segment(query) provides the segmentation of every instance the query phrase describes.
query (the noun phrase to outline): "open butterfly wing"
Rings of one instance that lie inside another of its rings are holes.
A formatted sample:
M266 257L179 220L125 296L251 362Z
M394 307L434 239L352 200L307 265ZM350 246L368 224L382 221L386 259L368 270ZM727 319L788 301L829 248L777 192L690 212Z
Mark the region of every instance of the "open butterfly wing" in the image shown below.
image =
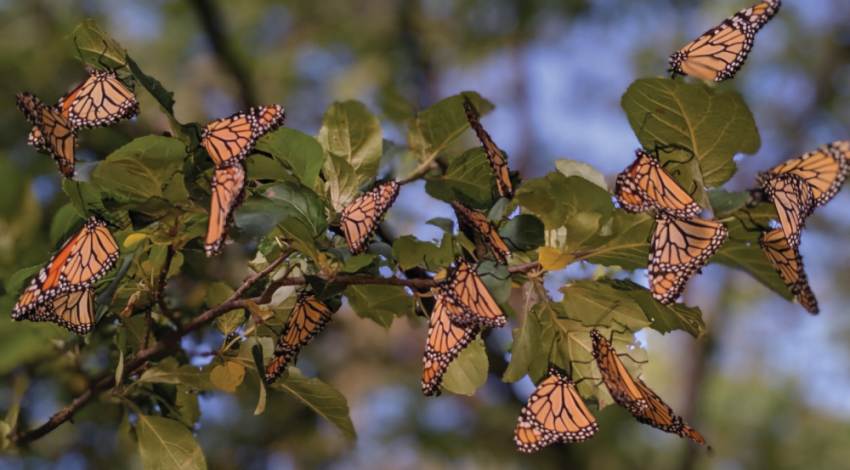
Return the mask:
M502 311L477 273L475 267L458 258L456 262L456 268L447 281L440 286L440 292L445 298L448 312L453 323L463 326L482 325L496 328L500 328L506 325L506 319Z
M400 187L395 181L391 181L375 188L356 199L346 206L341 215L341 226L352 254L360 254L367 249L369 240L399 193Z
M475 326L469 327L461 327L453 324L450 320L443 296L438 294L430 320L427 340L423 360L422 390L425 396L439 395L443 376L450 364L475 337L478 333L479 327Z
M77 88L64 96L57 105L61 112L75 129L88 128L107 126L118 121L131 118L139 114L139 106L135 96L120 80L114 71L100 71L92 67L88 67L91 76Z
M309 343L326 325L332 318L332 312L325 304L319 301L311 294L300 294L275 347L273 358L266 369L265 378L266 382L270 384L276 380L285 370L289 363L296 358L302 347Z

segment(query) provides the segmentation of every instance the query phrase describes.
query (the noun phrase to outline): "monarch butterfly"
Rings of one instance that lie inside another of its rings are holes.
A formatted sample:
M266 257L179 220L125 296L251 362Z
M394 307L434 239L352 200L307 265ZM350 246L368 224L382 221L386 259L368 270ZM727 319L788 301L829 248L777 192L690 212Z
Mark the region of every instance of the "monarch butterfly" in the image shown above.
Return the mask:
M388 210L392 205L398 195L401 187L394 180L379 186L357 198L344 209L341 215L341 226L352 254L358 254L364 252L368 246L367 242L376 229Z
M593 356L598 365L604 381L615 401L629 411L640 422L679 436L688 438L701 444L706 443L700 434L687 424L667 405L640 379L631 377L620 360L618 355L609 342L595 329L590 332L593 343Z
M113 70L100 71L90 66L85 67L91 77L74 90L64 95L56 106L72 125L76 129L106 126L123 119L128 119L139 114L139 105L133 93L125 87Z
M743 10L737 13L669 57L672 74L690 75L703 80L713 80L719 82L733 77L743 64L753 46L755 35L779 10L781 5L780 0L765 0L754 6Z
M580 442L591 438L599 428L594 417L589 411L578 392L574 383L569 376L553 367L549 368L549 376L540 383L531 395L519 416L514 438L520 452L532 453L556 442Z
M227 234L228 228L232 225L236 208L244 201L245 172L240 163L232 166L215 170L211 184L211 204L208 231L206 235L205 248L206 254L209 258L219 253Z
M442 378L449 365L471 341L475 338L479 331L479 326L463 327L457 326L453 324L447 311L445 299L438 293L429 324L428 337L423 358L422 390L425 396L439 395Z
M51 322L56 323L75 333L82 335L90 332L95 325L95 317L93 309L93 291L88 288L84 290L60 295L53 300L37 306L35 311L23 317L35 322Z
M309 343L312 338L319 333L332 318L332 312L325 304L317 300L313 294L307 293L301 293L298 297L295 306L290 314L285 327L275 347L274 355L266 370L265 381L270 384L276 380L285 370L290 361L296 357L303 346Z
M445 297L448 311L452 322L461 326L468 326L480 324L496 328L500 328L506 325L506 319L500 308L476 272L475 268L459 257L456 261L457 267L445 283L440 286L440 293Z
M45 105L37 97L25 92L16 94L17 106L24 114L33 127L28 139L28 143L37 149L49 152L56 162L63 176L70 179L74 174L76 139L76 132L66 117L62 115L59 109Z
M637 149L636 154L636 160L617 177L615 194L620 204L627 212L636 213L652 210L664 211L676 218L685 219L696 217L703 210L683 188L661 166L658 160L642 149Z
M800 176L792 173L786 173L773 177L766 178L762 177L760 182L763 183L764 192L769 200L773 201L776 207L782 229L790 245L796 247L800 244L802 231L805 226L805 219L814 211L815 201L812 189Z
M697 218L686 220L675 219L660 211L656 216L657 226L651 242L649 254L649 272L650 284L653 297L665 306L672 303L680 294L688 280L702 267L706 265L708 260L719 248L728 236L728 230L720 223Z
M811 313L816 315L819 311L817 301L809 285L804 269L802 257L797 250L788 241L782 229L778 228L769 232L764 232L760 238L759 243L774 268L804 308Z
M464 104L464 109L468 120L482 144L496 178L497 188L501 197L511 198L513 194L513 190L506 158L505 154L498 148L489 135L484 129L478 120L477 116L478 114L470 100L465 97Z
M251 108L248 114L240 112L230 117L217 120L207 125L202 136L202 143L218 169L228 167L245 158L252 150L257 140L265 134L278 128L285 122L285 110L277 104L268 106L262 106L257 110Z
M69 239L41 270L21 296L12 313L13 320L21 320L38 307L56 301L59 295L83 291L89 288L112 268L119 255L118 247L104 221L92 216L87 221L82 230ZM69 305L76 302L68 302Z
M495 256L499 263L507 265L507 258L511 256L511 252L499 235L494 225L486 218L482 212L470 208L457 201L453 201L451 204L455 211L460 226L468 228L482 238L483 243L487 245Z
M809 152L798 158L789 160L765 173L760 173L757 181L763 183L774 177L786 174L793 174L799 176L812 190L815 206L821 206L827 203L839 190L850 172L850 162L847 161L850 154L850 141L838 141L830 144L825 144L813 151Z

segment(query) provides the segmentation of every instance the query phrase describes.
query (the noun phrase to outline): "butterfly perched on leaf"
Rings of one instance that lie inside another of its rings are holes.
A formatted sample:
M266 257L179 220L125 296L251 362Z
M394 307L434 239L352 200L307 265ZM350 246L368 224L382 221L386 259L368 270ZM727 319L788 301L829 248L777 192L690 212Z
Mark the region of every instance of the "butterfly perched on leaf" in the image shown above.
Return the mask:
M568 374L550 366L548 377L539 383L521 411L515 431L514 440L521 452L531 453L557 442L580 442L591 438L598 431L598 424L584 403L574 383Z
M696 217L703 210L694 200L673 178L667 171L662 168L658 160L642 149L637 149L635 161L621 173L617 177L616 183L615 196L623 209L631 213L638 213L653 210L663 211L676 218L685 219Z
M251 108L248 113L239 112L227 118L217 120L206 126L202 135L202 144L217 168L226 168L242 161L252 151L257 140L264 135L277 129L285 123L285 111L280 105L266 105L256 109Z
M273 357L266 370L265 381L270 384L276 380L286 369L289 363L295 359L303 346L319 333L331 319L333 313L326 304L320 301L311 293L300 293L285 326L275 347Z
M451 204L456 214L461 230L466 229L471 231L479 237L484 244L488 247L495 257L498 262L504 265L508 262L507 258L511 257L511 252L500 236L496 228L487 218L483 213L474 209L470 208L455 200Z
M211 203L209 220L205 243L205 252L208 257L213 256L219 253L223 244L227 237L227 231L233 223L235 210L244 201L245 172L240 163L227 167L214 170L211 185Z
M425 396L439 395L443 376L450 364L471 341L475 338L480 329L477 325L466 327L458 326L452 323L449 315L444 297L437 293L435 304L430 318L428 334L423 360L422 389Z
M114 265L119 255L118 247L105 222L95 217L90 217L80 231L68 240L43 268L26 289L13 309L12 320L53 321L81 334L89 331L92 327L91 300L82 295L68 297L68 294L83 292L88 293L92 285L106 274Z
M341 215L341 226L352 254L362 254L367 249L369 240L377 229L380 223L397 197L401 186L393 180L377 187L357 198L345 207Z
M766 256L785 283L803 307L812 314L817 314L819 311L816 299L810 287L804 269L802 257L797 248L789 243L782 228L778 228L771 231L763 233L759 240L760 245Z
M756 33L778 12L781 6L781 0L765 0L752 7L743 10L737 13L670 56L669 61L671 74L689 75L703 80L719 82L733 77L741 67L752 49Z
M705 439L695 430L674 413L672 409L667 405L640 379L632 377L628 372L610 342L595 329L590 332L593 346L592 354L598 366L604 382L615 401L626 409L640 422L654 427L663 431L675 434L705 445Z
M501 309L494 299L476 271L476 266L471 265L459 257L455 262L456 268L439 288L446 302L448 312L452 322L457 325L464 326L482 325L496 328L500 328L506 325L506 319Z
M779 217L779 221L789 244L795 247L799 246L806 218L818 207L827 203L840 189L850 172L850 164L847 159L850 154L850 141L839 141L830 144L826 144L813 151L779 165L766 172L761 172L757 175L756 183L764 192L768 200L775 204Z
M121 120L131 118L139 114L139 105L135 96L118 77L115 71L111 70L100 71L90 66L86 66L86 70L90 74L89 78L75 89L62 97L56 106L75 129L90 128L106 126Z
M72 126L67 117L63 115L59 109L45 105L36 96L23 92L17 94L17 106L25 115L27 119L33 126L27 142L38 150L49 152L57 164L64 178L70 178L74 176L75 160L75 153L77 141L76 131Z
M496 177L496 181L498 192L501 197L511 198L513 195L513 187L510 178L510 171L507 164L507 159L504 153L497 146L478 120L478 113L474 106L468 97L464 97L464 108L468 121L478 137L487 156L492 170Z
M650 287L653 297L663 305L671 304L678 298L689 279L707 264L709 258L717 251L728 236L728 230L721 223L697 218L683 220L674 218L663 212L658 212L656 216L656 228L651 240L649 254L649 273Z

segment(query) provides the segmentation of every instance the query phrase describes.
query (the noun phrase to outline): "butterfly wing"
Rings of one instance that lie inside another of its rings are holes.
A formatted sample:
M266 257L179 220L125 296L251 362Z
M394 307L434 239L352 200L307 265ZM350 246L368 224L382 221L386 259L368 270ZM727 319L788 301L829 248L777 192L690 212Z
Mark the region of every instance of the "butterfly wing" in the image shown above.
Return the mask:
M256 139L269 132L273 132L285 123L285 110L280 106L276 104L272 105L259 106L256 110L252 108L249 114L255 125L255 130L257 134Z
M734 15L672 55L669 60L673 74L690 75L703 80L722 81L733 77L743 64L752 48L756 32L771 18L777 13L781 5L780 0L767 0Z
M265 380L270 384L276 380L285 370L290 361L294 359L303 347L315 336L319 333L332 318L332 312L325 304L319 301L311 294L300 294L285 327L275 347L273 358L266 369Z
M684 189L660 165L658 161L642 149L637 149L636 154L637 158L617 179L617 188L615 194L622 207L629 212L636 213L654 209L664 211L676 218L686 219L696 217L703 210Z
M505 155L497 146L478 120L476 111L473 104L467 99L464 100L464 109L471 127L472 127L482 144L496 178L497 188L501 197L511 198L513 194L513 189L510 177L510 172L507 163L507 159Z
M401 187L394 180L380 186L368 192L351 202L343 211L341 217L341 226L352 254L358 254L364 252L368 246L368 241L395 200Z
M804 269L802 257L796 248L789 244L782 228L778 228L769 232L764 232L759 241L760 245L768 259L790 290L807 311L815 315L819 312L817 301L809 285Z
M479 331L479 326L465 327L456 326L452 323L448 314L444 297L438 294L431 317L425 351L423 357L423 365L422 386L423 394L427 396L439 395L442 378L449 365L475 337Z
M35 313L29 319L33 321L50 321L58 324L73 332L81 335L89 333L93 329L95 322L95 313L93 307L93 292L90 288L84 290L60 295L52 301L38 306Z
M474 267L459 258L456 262L457 267L447 282L440 286L440 293L446 298L447 310L453 323L463 326L482 325L496 328L500 328L506 325L506 319L502 311L477 273Z
M722 224L697 218L686 220L674 219L660 212L656 215L657 225L651 242L649 258L649 274L651 290L654 298L664 305L674 302L684 288L688 280L702 267L706 265L708 260L719 248L728 236L728 231Z
M511 253L506 245L491 222L489 222L482 212L470 208L457 201L451 203L454 209L460 225L470 230L481 238L494 255L500 264L507 265L507 258L511 258Z
M599 428L595 419L585 405L574 384L567 375L554 368L550 368L549 376L540 383L529 398L518 419L514 440L521 452L530 453L557 442L580 442L591 438Z
M74 90L64 96L57 105L63 115L67 117L74 129L91 128L106 126L123 119L128 119L139 114L139 106L135 96L121 81L114 71L100 71L88 66L91 76L82 84Z
M805 226L805 220L814 210L815 204L812 189L800 176L792 173L786 173L775 175L768 173L760 173L758 179L770 201L775 203L780 223L788 241L792 246L796 247L800 245L802 231Z
M850 141L840 141L823 145L816 150L805 154L798 158L790 160L770 170L768 174L777 176L787 174L792 174L801 178L811 189L814 200L814 206L822 206L838 193L850 170L850 164L847 157L850 153Z
M74 175L76 139L76 133L66 117L56 108L46 106L36 97L28 93L17 93L17 105L24 113L30 123L34 126L27 141L37 149L45 151L51 154L64 177L69 178Z
M214 121L206 127L202 136L202 143L218 169L227 167L244 159L252 150L256 141L255 125L252 118L241 112L230 117Z
M592 354L599 368L602 378L615 402L628 410L633 414L642 413L647 407L646 401L632 378L626 369L616 352L611 345L595 328L590 334L593 345Z
M104 222L94 217L90 217L81 231L68 240L43 268L25 291L13 309L12 318L16 320L22 320L38 306L52 301L60 295L88 289L111 269L120 254L116 243Z
M704 444L706 443L702 436L691 427L683 422L682 418L676 415L670 407L666 404L640 379L635 379L635 383L647 402L647 408L640 414L635 414L636 419L640 422L651 426L666 432L676 434L682 437L689 438L697 443Z
M245 172L240 164L215 170L211 184L211 204L208 231L206 235L205 246L206 255L210 257L219 253L226 238L228 229L232 225L236 208L244 201Z

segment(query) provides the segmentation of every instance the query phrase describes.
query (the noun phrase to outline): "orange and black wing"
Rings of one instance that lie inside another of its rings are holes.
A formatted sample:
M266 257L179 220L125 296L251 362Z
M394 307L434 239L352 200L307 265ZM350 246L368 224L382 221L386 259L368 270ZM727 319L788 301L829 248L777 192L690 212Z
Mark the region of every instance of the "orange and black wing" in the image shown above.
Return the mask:
M205 242L205 250L208 257L218 254L227 236L227 232L233 221L236 208L244 201L245 172L241 165L237 164L232 166L215 170L211 184L211 204L208 229Z
M649 262L649 271L650 285L653 297L664 305L672 303L681 293L689 279L701 268L707 264L709 258L717 251L728 236L728 230L720 223L697 218L686 220L673 219L660 211L656 217L657 225L650 245Z
M352 254L358 254L364 252L368 246L368 241L395 200L401 188L397 182L391 181L375 188L356 199L346 206L341 215L341 226Z
M663 211L676 218L685 219L696 217L703 210L684 189L661 166L658 161L642 149L637 149L636 154L636 160L622 173L618 176L615 194L621 206L627 211L633 213L644 212L648 210L656 210Z
M471 102L467 97L464 101L464 109L470 124L482 144L496 178L497 188L501 197L509 198L513 196L513 189L510 177L510 171L507 164L507 159L505 155L497 146L478 120L478 114Z
M642 413L647 407L647 403L635 382L624 366L617 353L612 346L595 328L590 334L593 345L592 354L601 372L602 378L615 402L636 415Z
M456 268L446 282L440 286L440 292L445 298L448 312L453 323L463 326L482 325L496 328L500 328L506 325L506 319L502 311L477 273L475 267L460 259L456 259Z
M449 365L475 337L479 330L479 326L463 327L454 325L450 319L443 296L438 293L430 321L427 341L423 359L422 389L425 396L439 395L442 378Z
M788 174L793 174L801 178L811 189L815 207L821 206L827 203L840 189L850 172L850 162L847 161L850 154L850 141L838 141L833 143L823 145L817 149L798 158L790 160L770 170L767 175L761 174L759 179L763 182L773 176Z
M202 143L218 169L228 167L242 160L252 151L257 137L255 119L249 115L240 112L228 118L220 119L213 122L206 127L202 136Z
M17 107L23 111L29 122L34 125L27 141L37 149L50 153L56 162L63 176L70 179L74 174L76 139L76 132L66 117L62 115L59 109L47 106L42 103L33 95L24 92L17 94Z
M770 262L791 291L806 310L816 315L819 311L816 299L810 287L804 269L802 257L797 249L789 244L781 227L769 232L764 232L759 241L760 245Z
M285 121L285 111L280 105L269 105L261 106L256 109L251 108L249 115L255 124L256 139L267 133L277 130Z
M652 426L663 431L675 434L685 438L689 438L695 442L702 444L706 443L703 437L690 426L685 423L682 418L676 415L671 408L662 401L644 382L639 379L635 379L635 383L642 394L645 398L648 406L641 414L633 414L639 422Z
M87 68L91 76L85 82L62 98L57 105L61 112L68 120L74 129L91 128L102 126L107 126L118 121L131 118L139 114L139 106L135 96L121 81L114 71L100 71L89 66Z
M460 226L467 228L480 237L482 241L491 251L494 255L499 263L507 265L507 258L511 257L511 252L500 236L494 225L489 221L483 213L468 207L457 201L451 203L455 211Z
M314 294L300 294L275 347L273 358L266 369L265 381L270 384L276 380L285 370L289 363L296 358L302 347L309 343L311 339L319 333L332 318L332 312L325 304L317 300Z
M40 322L44 321L56 323L77 334L87 334L93 329L95 322L95 314L93 306L93 292L90 288L84 290L60 295L53 300L37 306L36 310L27 317L30 321Z
M119 255L118 246L104 222L94 217L90 217L81 231L76 234L64 244L57 254L43 267L25 291L13 309L12 318L16 320L24 319L38 306L54 301L59 295L86 290L107 273L114 265Z
M690 75L705 81L721 81L732 78L742 66L753 46L755 35L762 26L779 11L781 4L780 0L765 0L754 6L741 11L670 56L669 61L672 74Z
M529 398L518 419L514 440L521 452L529 453L537 451L556 442L581 442L590 438L598 431L598 426L593 415L589 411L578 392L575 385L568 376L554 368L550 368L549 376L540 383Z
M815 201L812 189L801 176L791 173L785 173L774 176L770 173L759 173L758 182L762 187L769 200L775 204L781 226L790 245L798 248L801 241L802 230L805 226L805 219L814 211Z

